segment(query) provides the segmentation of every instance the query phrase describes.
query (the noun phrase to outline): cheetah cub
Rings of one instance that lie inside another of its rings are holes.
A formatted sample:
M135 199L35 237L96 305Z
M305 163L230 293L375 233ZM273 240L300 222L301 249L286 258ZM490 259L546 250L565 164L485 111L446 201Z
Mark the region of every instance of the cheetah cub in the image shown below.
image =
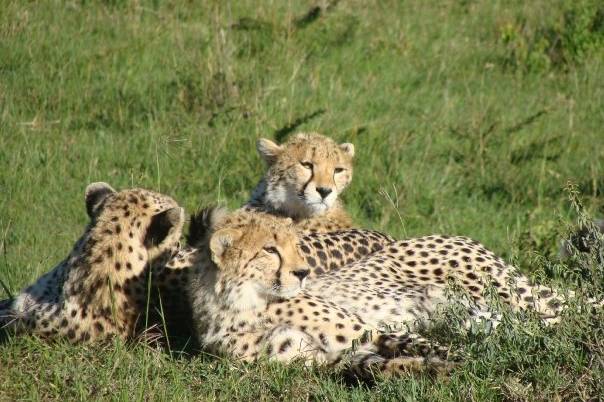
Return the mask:
M363 316L333 301L335 294L305 290L306 280L310 272L297 248L297 232L292 222L266 214L240 211L228 216L219 210L205 211L203 217L192 219L192 225L203 225L205 229L192 228L200 234L195 244L200 254L189 288L200 345L213 352L222 352L246 361L253 361L263 356L286 362L299 358L309 363L334 365L350 354L352 370L361 375L375 369L381 370L387 375L427 368L446 370L451 367L447 349L434 344L416 334L405 331L386 333L377 327L382 323L400 323L405 316L405 306L423 298L423 294L414 290L401 292L400 296L383 301L383 310ZM354 291L363 293L366 283L350 281L356 289L348 289L348 297L353 297ZM352 349L354 340L360 340L354 353Z
M502 302L515 310L533 310L547 323L556 323L571 293L561 294L547 287L535 285L477 242L467 238L435 235L397 242L354 259L343 266L318 274L311 261L330 244L332 249L328 258L338 265L349 250L338 251L336 241L348 246L355 232L315 233L300 237L291 222L266 214L241 211L229 215L216 211L205 212L204 217L192 219L192 229L198 232L192 243L199 253L189 293L192 301L198 337L201 344L212 351L226 353L246 361L252 361L262 356L286 362L295 359L333 365L349 353L354 340L360 339L360 346L352 355L352 370L361 374L377 367L389 374L427 368L446 370L452 366L448 350L414 333L416 325L429 324L433 315L453 300L460 300L468 309L471 319L497 319L497 311L492 310L484 290L488 285L497 290ZM447 290L450 279L456 282L471 298L459 298ZM392 333L385 333L384 328L397 329ZM369 340L362 336L368 332L373 335ZM314 272L316 280L307 282ZM358 249L368 247L359 242Z
M250 199L243 209L267 212L279 216L292 218L297 228L305 232L328 232L352 227L351 220L343 208L338 197L351 182L353 170L354 145L350 143L338 144L328 137L315 133L300 133L293 136L283 144L279 145L267 139L258 139L257 150L268 166L266 174L253 191Z
M18 333L29 333L45 337L63 337L72 342L87 342L114 336L125 338L134 335L146 300L145 275L149 266L163 265L176 253L184 222L184 211L171 197L142 189L131 189L118 192L105 183L93 183L87 187L85 195L86 208L90 221L85 231L65 260L21 292L13 299L0 302L0 327L8 327Z

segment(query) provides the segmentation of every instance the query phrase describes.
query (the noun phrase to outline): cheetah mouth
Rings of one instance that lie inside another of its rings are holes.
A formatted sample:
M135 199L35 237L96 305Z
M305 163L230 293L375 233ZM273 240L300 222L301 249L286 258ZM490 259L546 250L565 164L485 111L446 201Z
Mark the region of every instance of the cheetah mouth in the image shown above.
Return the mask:
M312 209L314 210L323 211L327 210L330 208L329 205L322 201L320 202L307 202L307 206Z
M270 296L271 296L278 299L289 299L294 297L299 294L302 289L302 287L297 286L295 287L289 287L285 288L285 287L274 288L269 292Z
M302 289L303 288L297 288L295 289L283 290L280 292L279 293L280 297L287 299L295 297Z

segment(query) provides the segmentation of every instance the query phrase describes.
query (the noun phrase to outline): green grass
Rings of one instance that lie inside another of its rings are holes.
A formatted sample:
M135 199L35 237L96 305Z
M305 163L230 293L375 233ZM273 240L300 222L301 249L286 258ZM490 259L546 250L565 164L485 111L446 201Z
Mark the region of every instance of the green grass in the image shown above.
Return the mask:
M243 203L264 169L253 148L257 137L282 137L290 131L316 130L357 146L355 178L344 200L359 224L403 237L437 232L472 236L529 273L556 276L582 266L560 267L555 260L556 244L576 216L564 190L567 180L576 184L588 213L604 214L604 12L595 0L476 1L470 0L342 1L313 14L310 2L78 1L5 1L0 10L0 277L14 293L64 258L86 222L82 191L89 182L103 180L118 188L140 186L170 194L189 211L220 200L233 208ZM490 338L455 332L450 341L467 349L470 358L447 380L419 376L359 385L345 382L340 374L262 363L246 366L206 356L179 357L141 345L69 346L24 338L0 346L0 400L27 399L163 399L464 400L582 400L604 396L604 316L587 318L572 313L558 329L541 328L530 319L522 324L507 323Z

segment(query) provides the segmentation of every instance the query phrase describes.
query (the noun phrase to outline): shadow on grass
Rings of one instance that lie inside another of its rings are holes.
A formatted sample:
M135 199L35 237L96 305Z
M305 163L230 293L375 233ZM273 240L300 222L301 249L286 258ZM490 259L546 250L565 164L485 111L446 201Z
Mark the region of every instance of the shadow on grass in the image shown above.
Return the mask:
M10 299L2 300L0 302L0 345L4 344L10 339L12 331L8 327L10 323L10 316L9 312L13 299L9 298Z
M297 118L291 123L275 131L274 136L275 140L279 142L283 142L283 140L300 126L321 115L325 113L327 109L319 109L310 113Z

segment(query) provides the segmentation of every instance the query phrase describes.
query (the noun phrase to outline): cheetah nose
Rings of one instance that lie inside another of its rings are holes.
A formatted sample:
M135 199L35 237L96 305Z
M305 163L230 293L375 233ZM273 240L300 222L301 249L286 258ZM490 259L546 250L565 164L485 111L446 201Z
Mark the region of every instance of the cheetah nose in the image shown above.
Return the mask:
M332 189L327 187L319 187L316 189L323 199L327 197L332 191Z
M299 269L292 272L294 276L296 276L301 281L306 277L309 275L310 271L309 269Z

